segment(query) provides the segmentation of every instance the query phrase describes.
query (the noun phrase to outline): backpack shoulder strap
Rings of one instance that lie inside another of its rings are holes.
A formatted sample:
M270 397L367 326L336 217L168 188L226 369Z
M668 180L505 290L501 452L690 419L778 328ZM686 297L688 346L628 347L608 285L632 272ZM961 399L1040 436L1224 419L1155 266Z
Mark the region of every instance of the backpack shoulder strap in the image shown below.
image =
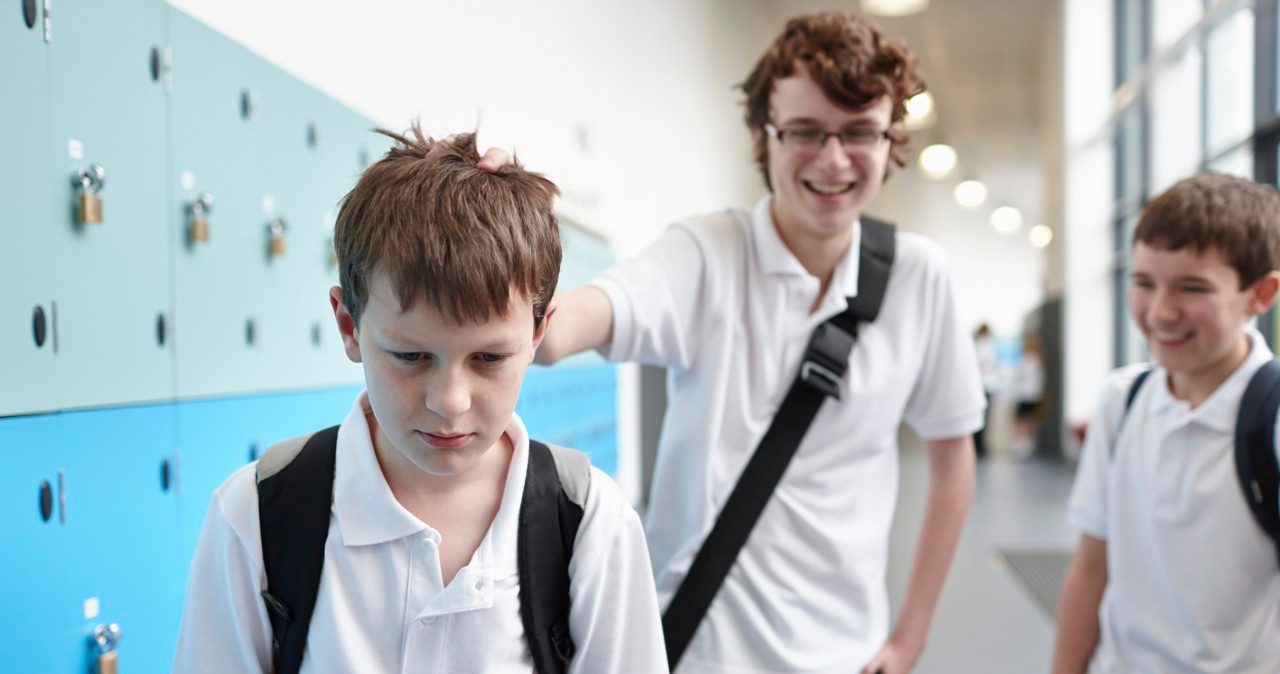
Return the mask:
M1123 429L1124 424L1127 418L1129 412L1141 388L1149 377L1153 370L1149 368L1138 374L1130 386L1127 393L1124 408L1118 428L1117 434L1109 447L1110 455L1114 457L1115 451L1115 447L1119 438L1119 429Z
M1280 467L1277 463L1275 440L1277 412L1280 407L1280 361L1273 358L1253 375L1242 397L1236 424L1235 445L1235 464L1237 476L1245 499L1257 523L1276 544L1277 560L1280 564Z
M324 549L330 526L338 425L318 432L306 439L298 438L272 446L259 460L257 480L260 530L267 583L262 595L271 622L273 670L275 674L296 674L301 664L324 561Z
M586 455L569 449L530 440L528 467L519 518L517 549L521 616L536 672L540 674L564 674L576 650L569 630L570 594L569 564L590 486L590 464Z

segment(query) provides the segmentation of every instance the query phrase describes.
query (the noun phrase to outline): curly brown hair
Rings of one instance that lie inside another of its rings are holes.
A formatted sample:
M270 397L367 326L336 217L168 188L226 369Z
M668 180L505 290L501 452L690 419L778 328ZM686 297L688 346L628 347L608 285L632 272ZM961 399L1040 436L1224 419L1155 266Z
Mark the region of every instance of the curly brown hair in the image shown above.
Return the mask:
M748 128L756 130L754 156L767 186L772 189L767 166L767 138L762 130L771 118L770 99L776 81L794 75L801 67L832 102L849 110L861 110L885 95L892 101L891 121L896 123L905 118L905 100L925 90L925 83L918 70L916 57L903 41L886 38L873 20L856 13L827 12L791 19L778 37L761 57L740 88L745 95L745 118ZM905 166L905 146L910 137L896 124L892 129L890 158L898 167Z
M404 311L421 297L458 322L480 322L509 311L512 290L523 294L533 305L535 327L541 323L557 282L562 258L561 240L552 205L559 189L544 176L524 170L516 160L492 174L475 167L480 157L472 133L441 141L431 140L415 122L405 134L376 129L397 142L385 156L366 169L353 189L343 198L335 225L334 244L339 263L339 279L347 309L357 323L367 301L372 275L385 271Z

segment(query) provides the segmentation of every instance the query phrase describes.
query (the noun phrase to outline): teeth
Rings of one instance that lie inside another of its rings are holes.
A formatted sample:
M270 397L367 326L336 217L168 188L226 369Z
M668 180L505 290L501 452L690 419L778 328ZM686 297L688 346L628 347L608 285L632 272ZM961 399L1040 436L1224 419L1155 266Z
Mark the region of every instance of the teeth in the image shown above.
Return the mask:
M811 189L821 194L834 196L847 191L853 187L854 183L844 183L830 184L810 182L804 183Z

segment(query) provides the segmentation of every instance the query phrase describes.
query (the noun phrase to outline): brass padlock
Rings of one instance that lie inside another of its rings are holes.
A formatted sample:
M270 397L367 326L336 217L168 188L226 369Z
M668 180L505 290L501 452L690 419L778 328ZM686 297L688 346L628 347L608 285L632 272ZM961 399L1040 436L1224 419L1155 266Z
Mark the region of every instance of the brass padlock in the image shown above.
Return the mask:
M121 635L121 630L117 624L113 623L108 625L98 625L94 630L93 636L94 646L97 656L97 674L118 674L118 661L117 650Z
M288 227L286 222L283 218L277 217L268 224L269 235L270 239L269 246L269 252L271 257L279 257L284 255L286 251L286 235Z
M89 224L101 224L103 219L102 212L102 203L101 199L98 195L84 193L80 195L78 212L78 216L81 222Z
M188 206L191 214L191 222L189 232L189 238L192 243L207 243L210 235L210 230L208 218L213 209L213 198L208 192L200 194L190 202Z
M81 223L92 224L99 224L103 222L103 211L101 198L99 194L105 184L105 169L97 163L80 167L77 172L72 183L78 187L79 193L77 214Z

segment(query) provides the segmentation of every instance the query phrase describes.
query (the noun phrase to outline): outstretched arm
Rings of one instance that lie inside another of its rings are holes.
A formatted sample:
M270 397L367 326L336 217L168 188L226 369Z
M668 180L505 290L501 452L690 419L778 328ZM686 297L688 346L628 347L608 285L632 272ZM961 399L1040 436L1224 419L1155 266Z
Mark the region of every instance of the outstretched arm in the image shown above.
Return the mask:
M900 618L888 641L863 670L863 674L905 674L911 671L923 651L939 597L956 549L973 495L975 482L975 455L971 436L926 441L930 467L928 499L911 574Z
M585 286L554 297L548 312L546 334L535 354L534 362L546 365L554 364L565 357L585 350L598 348L608 344L612 337L613 327L612 305L606 294L595 286Z

